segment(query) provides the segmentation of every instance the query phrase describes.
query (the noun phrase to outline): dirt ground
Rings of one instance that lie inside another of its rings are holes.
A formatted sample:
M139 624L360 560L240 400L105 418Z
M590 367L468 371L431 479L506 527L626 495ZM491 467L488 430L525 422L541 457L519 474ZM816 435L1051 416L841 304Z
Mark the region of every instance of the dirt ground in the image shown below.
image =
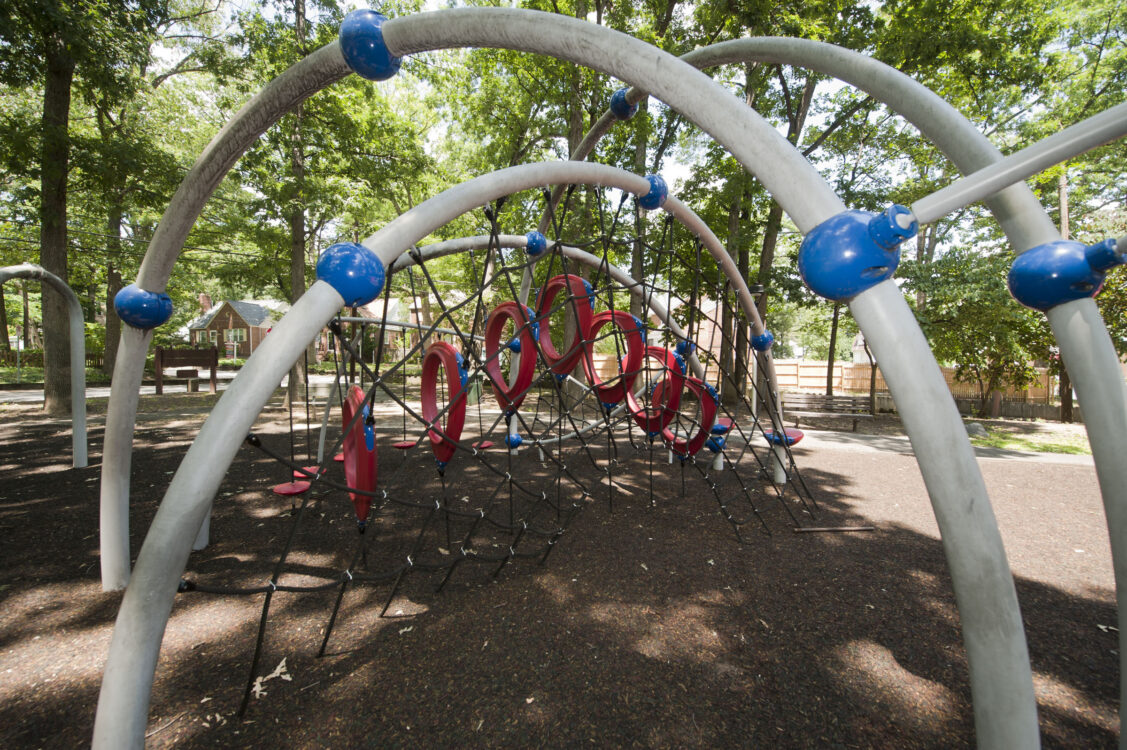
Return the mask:
M498 508L509 502L507 482L479 469L453 473L444 487L425 451L396 452L394 427L380 433L381 483L404 501L368 528L365 572L389 571L415 549L417 566L403 580L383 617L391 582L358 582L347 590L324 658L317 655L338 591L275 594L259 669L260 689L243 718L236 715L246 684L264 597L181 593L166 632L149 714L148 742L151 747L488 747L545 746L941 748L971 746L974 740L966 660L942 547L916 462L902 441L869 441L815 426L795 455L820 511L811 519L791 490L780 502L746 455L735 472L711 473L715 494L694 467L681 467L619 439L617 463L609 463L606 441L590 445L596 465L612 471L613 498L591 462L571 461L577 480L558 488L553 501L527 507L538 527L516 540L499 526L476 536L481 553L513 546L519 557L504 565L463 563L436 593L457 547L444 540L444 522L426 510L436 496L474 508L495 491ZM121 595L101 592L97 555L98 477L103 417L91 417L91 467L70 470L67 425L24 407L0 410L0 708L0 748L70 748L88 744L103 664ZM1108 538L1091 458L995 452L980 460L1013 568L1031 653L1044 742L1047 747L1113 747L1118 736L1116 615ZM211 547L192 556L185 578L215 587L261 585L268 580L294 521L291 503L268 492L289 471L249 446L242 448L215 501ZM207 412L208 396L144 399L133 464L132 550L135 555L160 498ZM303 515L283 582L320 583L350 566L359 539L348 499L336 491L316 493ZM517 482L539 487L556 475L525 450L511 462L503 452L490 459ZM255 427L268 447L289 453L288 419L275 407ZM794 533L791 513L805 526L876 526L870 532ZM581 508L554 545L535 530L556 528L575 504ZM451 520L455 543L471 522L457 516ZM896 426L882 422L869 431L896 438ZM738 537L717 501L743 525Z

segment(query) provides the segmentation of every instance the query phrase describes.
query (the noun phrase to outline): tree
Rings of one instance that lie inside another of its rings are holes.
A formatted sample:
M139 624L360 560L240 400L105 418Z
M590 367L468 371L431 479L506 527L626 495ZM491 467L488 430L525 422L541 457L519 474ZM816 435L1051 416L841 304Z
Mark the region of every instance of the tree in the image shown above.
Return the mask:
M1006 385L1022 388L1032 382L1035 376L1033 362L1043 354L1044 322L1040 314L1020 306L1009 294L1006 279L1012 258L1008 250L983 253L974 248L956 246L930 264L919 264L909 260L902 265L905 290L910 292L921 291L927 295L928 303L925 309L915 311L938 361L955 364L957 379L978 384L980 401L979 410L984 414L992 394Z
M132 85L122 71L147 59L151 39L160 20L168 16L165 0L139 0L133 4L94 0L74 4L57 0L12 0L0 20L0 80L11 86L42 86L41 143L35 162L40 175L40 264L66 282L67 278L67 194L70 152L69 125L72 91L76 78L82 90L103 92L108 96L128 97ZM53 415L70 411L68 334L65 300L52 289L44 288L45 377L45 409Z

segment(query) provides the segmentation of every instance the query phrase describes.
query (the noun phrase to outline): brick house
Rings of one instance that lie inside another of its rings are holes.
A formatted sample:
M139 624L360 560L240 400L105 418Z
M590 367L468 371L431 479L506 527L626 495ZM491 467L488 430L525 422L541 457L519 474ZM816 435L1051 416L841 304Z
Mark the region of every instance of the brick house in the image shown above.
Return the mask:
M197 346L218 346L222 358L247 358L262 341L270 327L274 325L288 309L288 304L272 300L226 300L213 307L206 295L200 295L200 301L203 314L188 324L190 344Z

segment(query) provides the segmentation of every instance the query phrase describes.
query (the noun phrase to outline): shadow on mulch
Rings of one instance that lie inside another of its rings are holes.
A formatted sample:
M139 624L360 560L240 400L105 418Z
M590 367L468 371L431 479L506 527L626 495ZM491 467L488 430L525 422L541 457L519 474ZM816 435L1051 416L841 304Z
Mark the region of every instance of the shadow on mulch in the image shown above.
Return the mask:
M745 543L740 543L707 486L689 471L682 496L677 467L655 462L654 506L649 501L649 460L623 445L613 509L603 491L594 492L542 566L518 559L492 578L496 565L462 565L441 594L434 592L442 573L408 574L383 619L378 616L392 588L386 584L349 588L325 658L316 656L336 593L276 594L260 669L262 697L252 699L245 719L235 716L247 677L262 597L180 595L164 643L149 715L152 747L549 746L957 747L973 745L973 719L957 614L940 542L903 524L886 524L872 534L793 534L787 513L750 467L742 471L771 535L764 533L749 505L738 505ZM104 655L120 595L100 592L97 563L97 467L69 471L57 425L0 424L0 526L6 542L0 553L0 745L10 748L79 746L89 741ZM1044 742L1049 747L1112 746L1117 687L1115 637L1094 631L1093 623L1115 623L1114 599L1096 592L1074 592L1020 577L1017 582L1036 672ZM188 576L218 584L264 583L292 521L289 503L262 490L288 474L262 455L244 447L222 486L212 522L213 545L190 560ZM198 427L199 419L139 424L133 469L132 550L136 552L163 490ZM344 568L354 553L357 536L349 504L336 493L310 505L292 557L295 582ZM817 525L865 525L865 489L844 472L823 468L803 473L821 508ZM432 497L442 489L426 456L399 455L382 445L386 481L407 496ZM408 512L371 531L369 567L376 571L417 539ZM496 480L468 474L447 493L477 495ZM289 440L276 423L263 438L284 453ZM533 476L540 465L526 452L513 464ZM723 498L735 497L730 470L717 481ZM92 431L92 457L100 452L100 428ZM582 479L594 487L599 479L589 467Z

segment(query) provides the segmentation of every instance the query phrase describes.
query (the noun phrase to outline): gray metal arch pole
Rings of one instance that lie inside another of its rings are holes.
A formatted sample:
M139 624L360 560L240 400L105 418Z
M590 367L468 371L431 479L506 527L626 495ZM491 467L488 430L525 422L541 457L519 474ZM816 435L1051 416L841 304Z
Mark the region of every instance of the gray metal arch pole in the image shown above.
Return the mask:
M1127 436L1127 390L1116 351L1093 299L1083 299L1061 305L1046 313L1083 409L1086 404L1085 422L1101 488L1112 551L1118 605L1121 719L1127 710L1122 700L1127 694L1127 463L1122 460L1120 447ZM894 68L857 52L821 42L783 38L754 38L728 41L688 53L681 59L700 67L755 61L799 66L830 75L869 94L917 127L964 173L974 173L1004 159L1000 151L954 107L926 87ZM1061 240L1060 234L1026 183L1015 183L984 199L1018 255L1038 245ZM595 135L614 121L607 113L588 134ZM584 139L578 150L588 154L595 144ZM626 95L633 103L645 95L635 89ZM1120 748L1127 748L1127 735L1121 734Z
M36 264L25 263L19 265L0 268L0 284L12 278L35 279L49 284L65 298L68 310L71 368L72 459L72 467L77 468L88 467L88 449L86 423L85 382L85 332L83 315L80 303L73 290L57 276Z
M1119 448L1127 434L1127 394L1114 346L1093 300L1084 299L1058 306L1046 313L1082 406L1090 403L1085 419L1103 498L1113 556L1120 630L1120 696L1127 696L1127 462L1122 461ZM954 107L924 86L892 67L851 50L811 40L763 37L727 41L689 52L681 58L700 68L754 61L802 66L834 77L866 92L914 125L965 173L974 173L1003 159L1001 152ZM1061 240L1059 233L1030 189L1023 183L1014 183L984 199L1018 254L1038 245ZM578 145L576 158L585 158L616 120L607 111ZM628 102L636 103L647 94L634 88L626 93ZM1120 748L1127 748L1127 735L1121 735ZM1115 118L1118 113L1105 113L1096 117ZM1120 716L1126 711L1121 700Z
M454 46L497 46L549 54L611 73L649 90L711 134L768 187L801 230L807 231L845 207L802 157L781 136L716 83L684 63L628 36L580 21L531 11L478 8L442 11L388 21L383 33L393 55ZM941 459L918 452L921 467L942 529L964 625L980 744L988 747L1033 746L1038 740L1031 678L1013 583L984 485L952 401L921 406L919 420L905 420L910 430L931 436L933 445L948 452ZM865 297L871 312L861 325L870 341L889 335L888 358L895 356L895 331L923 339L906 303L873 290L853 300L856 307ZM917 409L915 401L932 395L919 376L921 366L930 380L941 376L925 342L911 363L915 381L905 375L889 375L890 388L902 412ZM125 331L115 379L122 374L121 416L135 415L135 396L127 391L142 366L148 335ZM177 191L186 197L169 208L169 213L194 218L212 188L198 180L195 189ZM216 160L246 148L257 134L233 122L224 131L233 134L214 150ZM149 248L165 257L142 268L170 267L184 240ZM328 70L340 71L339 47L333 43L314 55ZM107 429L107 440L127 451L130 436L117 434L130 426L117 419L116 430ZM127 455L124 473L113 474L119 502L128 505ZM274 113L265 128L286 110L272 110L286 99L279 94L271 105L253 101L242 112L257 108ZM142 288L161 292L168 274L155 273L157 285L140 278ZM938 511L938 506L969 509L963 517ZM970 482L953 482L948 472L953 468ZM967 569L973 559L979 562L977 571ZM103 476L103 504L108 500Z

